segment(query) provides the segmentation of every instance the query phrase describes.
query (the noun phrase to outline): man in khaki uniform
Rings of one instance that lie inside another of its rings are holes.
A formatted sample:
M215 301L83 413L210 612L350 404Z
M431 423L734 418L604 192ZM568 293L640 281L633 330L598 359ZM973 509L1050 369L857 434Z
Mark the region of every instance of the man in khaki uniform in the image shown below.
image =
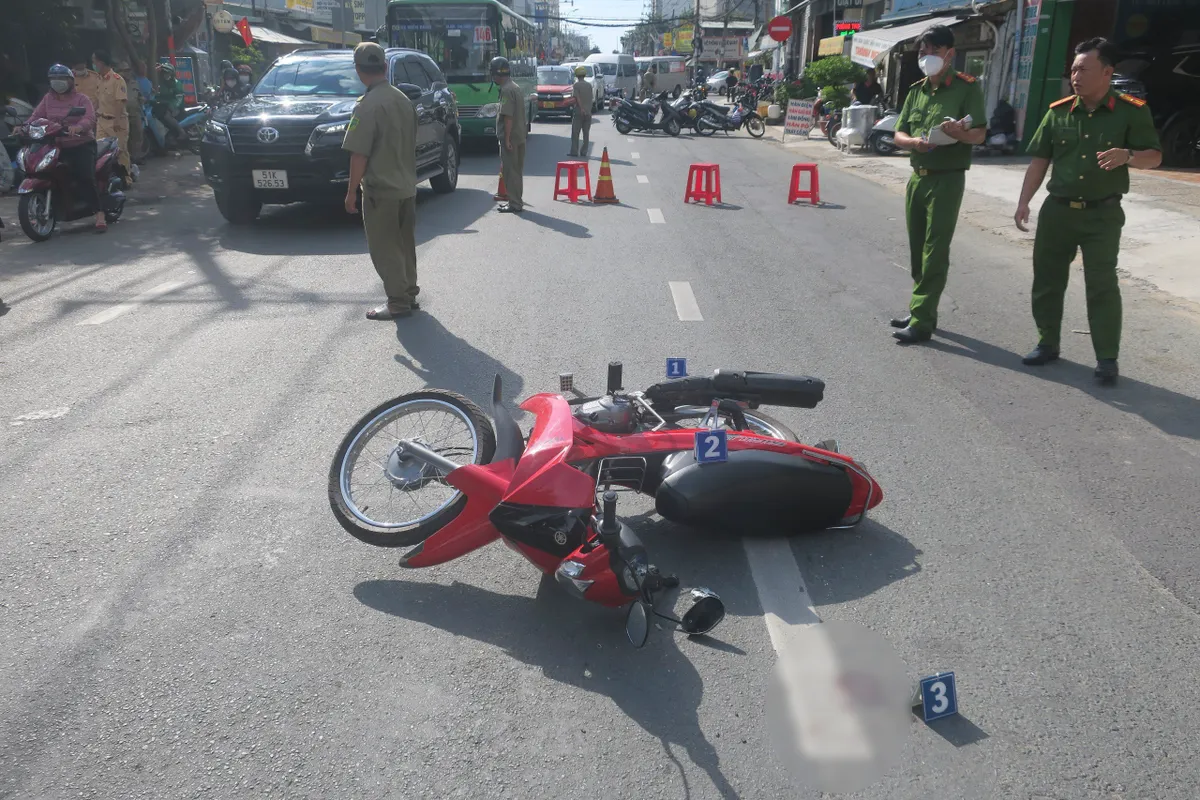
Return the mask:
M650 63L645 71L643 79L644 93L644 97L654 97L656 93L656 64Z
M595 101L594 90L586 76L587 72L585 67L581 66L575 68L574 72L576 80L573 86L572 101L573 105L572 118L571 149L569 155L573 157L587 157L590 145L589 136L592 119L592 111ZM583 148L579 149L579 139L581 131L583 138Z
M123 63L118 67L118 71L126 82L127 92L126 113L128 129L129 154L131 163L133 153L140 152L143 135L143 105L146 100L136 82L136 77L131 66L127 63Z
M131 163L129 149L128 90L126 82L112 67L111 56L105 51L96 51L93 55L93 62L99 76L97 94L93 100L97 121L96 139L112 137L117 138L120 146L119 162L124 169L126 176L131 176Z
M363 42L354 49L354 61L358 77L366 87L366 92L358 101L344 138L343 149L351 152L349 184L344 203L348 213L357 212L357 190L361 184L363 192L362 214L370 256L387 294L387 303L367 312L367 319L388 320L411 316L414 309L419 309L415 244L417 116L411 100L387 81L387 63L384 49L375 42Z
M509 202L498 209L503 213L519 213L524 210L523 195L523 170L526 150L527 132L527 120L526 99L520 87L511 80L511 71L508 59L498 56L491 61L489 71L492 79L500 89L500 108L497 129L500 145L503 177Z
M89 68L85 59L81 59L71 66L75 77L75 85L77 91L87 96L95 109L99 98L99 92L100 76Z

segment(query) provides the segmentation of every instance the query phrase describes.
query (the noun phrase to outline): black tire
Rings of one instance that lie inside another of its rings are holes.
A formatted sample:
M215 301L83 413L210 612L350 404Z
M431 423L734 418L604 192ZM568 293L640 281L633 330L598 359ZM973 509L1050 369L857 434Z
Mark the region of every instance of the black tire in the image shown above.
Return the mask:
M678 99L682 93L682 89L681 86L677 85L673 90L672 95L672 99Z
M615 127L618 133L622 135L626 135L632 131L632 125L627 121L623 119L617 119L615 123Z
M105 220L107 224L114 224L119 220L123 212L125 202L123 199L115 209L105 209ZM123 184L122 179L114 176L110 181L108 191L110 195L115 190L119 190Z
M716 133L717 128L711 123L707 121L703 116L697 119L695 127L698 134L702 136L711 136Z
M1200 110L1193 110L1182 114L1162 132L1163 162L1164 166L1189 168L1200 166Z
M761 118L756 115L747 119L745 125L747 131L753 138L762 138L765 134L765 125Z
M474 428L477 435L477 450L473 464L489 464L495 453L495 435L491 420L476 404L459 394L447 390L429 389L396 397L374 408L360 419L344 437L335 454L328 477L328 491L330 506L335 517L345 530L360 541L379 547L405 547L419 544L454 519L466 505L467 497L463 494L425 522L406 528L385 528L371 525L354 514L347 505L342 490L342 474L345 461L359 434L388 411L399 405L420 400L432 400L452 406L464 414Z
M139 146L136 152L132 153L131 156L133 163L141 165L149 158L152 153L152 148L151 141L154 135L150 130L143 128L142 136L139 142Z
M678 120L671 118L664 123L664 130L669 136L676 137L680 135L681 129Z
M430 178L430 183L435 193L446 194L454 192L456 188L458 179L460 159L458 147L453 135L447 135L444 145L442 163L443 172Z
M890 134L877 133L873 135L871 139L871 148L877 155L884 156L890 156L897 152L897 148L894 143L894 137Z
M837 141L836 138L836 133L840 130L841 124L840 122L836 122L830 121L827 125L827 138L830 144L836 146Z
M53 234L56 224L56 219L51 217L48 230L40 230L34 226L32 213L30 207L34 198L45 195L45 190L21 195L18 204L18 217L21 228L28 238L36 242L43 242L48 240Z
M234 225L250 225L258 218L262 208L262 202L248 192L242 193L231 193L227 191L215 192L216 203L221 214L228 222Z

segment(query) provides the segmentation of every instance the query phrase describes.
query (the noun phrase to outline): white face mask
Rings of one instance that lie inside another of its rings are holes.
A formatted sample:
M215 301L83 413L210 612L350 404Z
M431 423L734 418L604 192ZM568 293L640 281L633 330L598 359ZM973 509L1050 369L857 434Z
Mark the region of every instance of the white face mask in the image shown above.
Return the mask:
M70 82L63 80L54 80L50 82L51 89L55 92L60 94L64 94L68 92L70 88Z
M928 55L920 57L918 64L924 75L932 77L940 73L943 69L945 63L942 57L935 55Z

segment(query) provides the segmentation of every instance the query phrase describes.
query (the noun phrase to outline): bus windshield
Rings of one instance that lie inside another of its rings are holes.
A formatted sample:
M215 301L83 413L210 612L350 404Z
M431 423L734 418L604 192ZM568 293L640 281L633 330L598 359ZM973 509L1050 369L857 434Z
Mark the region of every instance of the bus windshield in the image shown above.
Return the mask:
M491 59L498 55L498 15L492 7L487 5L449 5L438 3L427 5L393 5L389 10L390 43L394 46L416 49L427 53L439 66L450 83L489 82L488 70Z

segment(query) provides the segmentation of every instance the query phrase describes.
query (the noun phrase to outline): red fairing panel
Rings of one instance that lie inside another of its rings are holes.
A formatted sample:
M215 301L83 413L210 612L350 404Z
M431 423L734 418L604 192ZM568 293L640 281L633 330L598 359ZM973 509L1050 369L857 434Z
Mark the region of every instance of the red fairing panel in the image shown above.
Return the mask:
M595 482L591 477L568 465L566 461L574 442L576 424L567 401L559 395L545 393L531 396L520 407L535 415L536 421L527 447L520 460L509 491L503 500L510 503L561 508L590 508L594 506Z
M450 522L401 559L400 564L406 567L426 567L448 562L494 541L501 536L489 520L489 514L499 502L509 485L512 473L511 460L498 464L463 466L445 476L448 483L462 491L468 499L465 508Z

